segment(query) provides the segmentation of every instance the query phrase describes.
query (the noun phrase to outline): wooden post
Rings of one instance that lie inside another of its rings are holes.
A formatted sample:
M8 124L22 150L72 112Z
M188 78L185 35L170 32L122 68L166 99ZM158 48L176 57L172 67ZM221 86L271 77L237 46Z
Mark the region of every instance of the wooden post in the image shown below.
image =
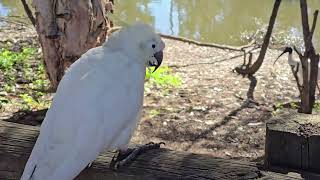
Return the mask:
M306 170L315 172L320 173L320 115L315 115L305 114L294 112L282 112L284 113L273 118L267 123L266 128L265 160L265 164L268 168L273 167L287 167L292 168L298 170Z

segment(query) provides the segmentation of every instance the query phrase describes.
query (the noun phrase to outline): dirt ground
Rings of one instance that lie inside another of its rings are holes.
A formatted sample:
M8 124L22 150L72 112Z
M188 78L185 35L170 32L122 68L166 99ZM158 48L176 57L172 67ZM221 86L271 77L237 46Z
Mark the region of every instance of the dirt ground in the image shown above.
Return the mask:
M276 50L268 50L263 65L256 75L252 78L243 77L231 71L237 66L243 63L243 53L212 48L201 47L182 42L165 39L166 45L164 64L172 67L174 71L182 77L183 83L181 89L175 89L166 96L162 97L150 94L145 99L144 109L145 115L132 142L143 143L147 141L162 141L166 142L166 147L171 149L196 153L204 153L220 157L251 160L259 160L263 157L265 140L265 122L271 117L275 106L281 103L285 103L298 100L298 94L293 76L292 76L290 68L286 63L285 55L273 68L272 63L281 52ZM152 118L146 116L147 112L153 109L157 109L161 111L160 115ZM254 60L258 57L258 50L253 57ZM254 100L249 99L253 94ZM254 91L251 89L255 86Z
M209 154L219 157L250 160L259 160L263 157L265 140L265 122L271 117L275 105L298 100L298 92L289 67L286 63L286 56L280 59L273 68L272 63L281 52L276 50L268 50L262 67L254 77L250 78L240 76L231 70L237 66L243 63L243 53L239 52L199 46L168 39L164 39L166 46L163 64L172 68L174 72L181 76L183 82L181 88L170 89L168 94L158 93L159 89L153 89L145 95L143 117L131 142L142 144L152 141L157 142L162 141L166 143L165 147L174 150ZM45 110L17 116L14 111L0 111L2 118L12 121L30 124L38 124L43 118ZM4 29L0 30L0 41L5 42L8 37L16 41L21 38L27 41L35 38L35 31L22 29L20 33L10 33ZM259 52L254 53L254 61ZM255 100L247 99L253 95ZM159 112L152 115L151 111Z

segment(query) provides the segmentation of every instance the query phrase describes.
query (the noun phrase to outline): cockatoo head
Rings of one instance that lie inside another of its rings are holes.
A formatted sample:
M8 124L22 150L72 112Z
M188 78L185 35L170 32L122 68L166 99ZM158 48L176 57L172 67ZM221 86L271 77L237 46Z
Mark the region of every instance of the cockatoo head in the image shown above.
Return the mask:
M163 58L163 51L165 47L165 43L161 39L160 35L156 33L153 28L149 25L141 23L137 23L124 28L117 32L113 33L106 44L106 46L110 46L110 48L115 48L123 50L130 57L134 57L136 58L147 66L156 66L153 72L161 65Z

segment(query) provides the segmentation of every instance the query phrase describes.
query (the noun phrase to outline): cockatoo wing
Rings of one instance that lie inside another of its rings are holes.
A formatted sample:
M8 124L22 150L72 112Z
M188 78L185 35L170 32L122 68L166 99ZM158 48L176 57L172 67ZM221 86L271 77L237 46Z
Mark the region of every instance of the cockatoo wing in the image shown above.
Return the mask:
M120 52L108 52L107 48L99 47L90 50L74 63L66 73L59 85L51 106L41 127L39 136L28 161L21 179L28 179L33 172L32 179L70 180L79 174L104 148L115 148L127 142L131 135L134 128L127 127L137 123L139 113L141 109L143 98L143 88L145 72L145 67L139 64Z

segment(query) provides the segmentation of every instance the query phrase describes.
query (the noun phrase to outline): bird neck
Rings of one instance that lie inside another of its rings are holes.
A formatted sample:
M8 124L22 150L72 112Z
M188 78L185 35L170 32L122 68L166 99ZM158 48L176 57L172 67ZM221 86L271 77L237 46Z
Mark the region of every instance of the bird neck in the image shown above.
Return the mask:
M297 64L296 63L293 58L292 55L292 53L289 53L288 56L288 64L293 65Z

